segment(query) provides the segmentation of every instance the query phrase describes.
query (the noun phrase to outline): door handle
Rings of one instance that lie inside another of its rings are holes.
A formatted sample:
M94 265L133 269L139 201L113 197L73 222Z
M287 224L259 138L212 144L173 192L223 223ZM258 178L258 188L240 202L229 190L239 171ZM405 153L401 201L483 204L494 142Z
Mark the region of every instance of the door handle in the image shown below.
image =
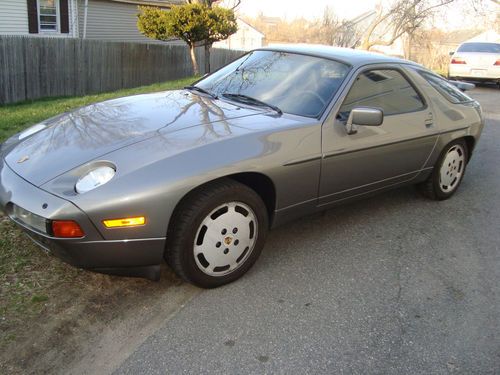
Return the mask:
M431 127L433 124L433 114L430 112L429 112L427 117L424 122L425 126L427 127Z

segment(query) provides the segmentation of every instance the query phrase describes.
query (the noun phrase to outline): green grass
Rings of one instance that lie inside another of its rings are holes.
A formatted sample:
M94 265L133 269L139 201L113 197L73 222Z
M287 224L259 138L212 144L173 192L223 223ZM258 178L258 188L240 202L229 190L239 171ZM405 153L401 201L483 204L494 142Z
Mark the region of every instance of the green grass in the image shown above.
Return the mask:
M0 351L8 344L16 339L16 333L28 320L36 318L50 304L54 302L50 296L55 287L62 282L72 283L78 278L82 271L73 268L52 257L48 256L39 249L18 229L7 218L0 215ZM29 126L66 111L96 102L124 96L181 88L194 81L196 77L188 78L113 92L77 97L68 97L50 98L10 105L0 106L0 142Z
M43 254L38 254L37 250L21 232L11 223L5 218L0 218L0 319L0 327L4 328L6 316L14 320L25 314L29 316L39 310L39 306L32 306L32 304L40 301L40 296L37 294L39 281L35 278L36 260L43 257L48 258Z
M0 106L0 143L12 135L24 129L29 126L56 115L78 107L109 99L131 95L153 92L182 88L184 86L193 82L197 77L190 77L182 79L135 88L119 90L112 92L76 97L67 97L49 98L9 105Z

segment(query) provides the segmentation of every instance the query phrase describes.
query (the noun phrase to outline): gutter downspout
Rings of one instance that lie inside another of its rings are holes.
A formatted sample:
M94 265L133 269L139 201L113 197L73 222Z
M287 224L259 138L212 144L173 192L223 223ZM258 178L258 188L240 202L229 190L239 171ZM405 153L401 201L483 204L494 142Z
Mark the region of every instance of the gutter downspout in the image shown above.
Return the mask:
M85 0L84 7L84 16L83 33L83 39L87 38L86 37L87 28L87 24L88 6L88 0Z

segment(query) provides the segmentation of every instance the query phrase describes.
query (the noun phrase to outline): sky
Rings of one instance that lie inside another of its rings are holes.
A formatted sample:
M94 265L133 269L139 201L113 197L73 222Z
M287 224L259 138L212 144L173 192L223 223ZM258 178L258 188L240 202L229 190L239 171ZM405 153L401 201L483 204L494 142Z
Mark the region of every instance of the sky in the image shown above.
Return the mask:
M267 16L275 16L290 20L295 18L304 17L308 19L320 18L326 5L330 6L339 19L351 19L367 11L374 9L376 4L381 0L304 0L300 1L294 0L243 0L238 8L238 13L252 17L254 17L260 12ZM471 0L459 0L447 9L440 17L436 17L435 21L435 25L444 30L451 30L477 27L478 15L474 14L471 4ZM500 11L500 6L494 4L493 1L483 0L483 13L491 15ZM382 3L386 3L391 0L382 0ZM225 0L230 2L235 0Z
M374 8L378 0L308 0L304 1L268 0L243 0L238 10L242 13L251 16L256 16L260 10L267 16L276 16L290 19L297 18L302 16L310 19L321 16L326 5L334 9L335 14L340 18L353 18L362 13Z

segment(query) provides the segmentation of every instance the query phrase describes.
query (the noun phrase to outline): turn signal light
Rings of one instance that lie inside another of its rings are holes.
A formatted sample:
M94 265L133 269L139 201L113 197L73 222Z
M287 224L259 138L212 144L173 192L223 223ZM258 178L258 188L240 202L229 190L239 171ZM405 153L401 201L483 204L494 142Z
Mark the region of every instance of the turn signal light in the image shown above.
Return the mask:
M127 227L144 225L146 221L144 216L139 217L124 218L116 219L111 219L105 220L104 219L103 224L108 228Z
M493 64L496 66L500 66L500 59L497 59L495 63Z
M466 64L465 60L464 60L460 58L452 58L451 63L452 64Z
M84 232L83 231L77 222L70 220L55 220L51 222L52 232L53 237L65 238L80 238L84 236Z

